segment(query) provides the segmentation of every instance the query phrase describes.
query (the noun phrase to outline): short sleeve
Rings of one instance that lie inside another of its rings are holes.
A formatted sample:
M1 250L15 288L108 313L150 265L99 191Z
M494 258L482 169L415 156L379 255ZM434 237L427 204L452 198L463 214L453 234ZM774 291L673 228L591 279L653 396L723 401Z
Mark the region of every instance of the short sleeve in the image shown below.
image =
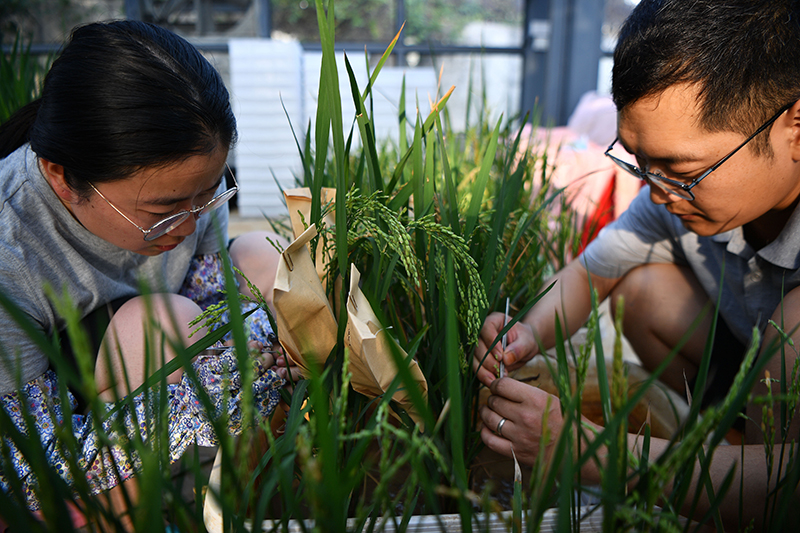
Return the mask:
M675 218L667 212L663 205L656 205L649 198L649 187L644 187L620 218L601 230L597 237L587 247L579 259L586 269L596 276L615 279L623 276L634 267L649 263L685 263L679 243Z
M0 336L0 395L17 390L19 383L25 383L43 374L47 369L50 363L42 349L14 316L26 321L40 334L48 336L53 334L52 328L46 326L50 317L37 313L41 310L47 310L51 308L45 297L42 286L35 287L35 278L25 275L26 271L16 259L5 254L5 247L0 252L0 288L5 302L0 303L0 321L3 325L3 330Z

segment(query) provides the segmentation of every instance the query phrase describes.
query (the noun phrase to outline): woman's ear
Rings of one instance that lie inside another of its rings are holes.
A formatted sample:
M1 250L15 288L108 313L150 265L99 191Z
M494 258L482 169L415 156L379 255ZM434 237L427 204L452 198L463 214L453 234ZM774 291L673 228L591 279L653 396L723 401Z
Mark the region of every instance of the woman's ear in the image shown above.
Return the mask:
M44 176L57 196L64 202L69 203L73 203L78 200L78 196L69 186L66 180L64 166L53 163L40 157L39 162L40 168Z

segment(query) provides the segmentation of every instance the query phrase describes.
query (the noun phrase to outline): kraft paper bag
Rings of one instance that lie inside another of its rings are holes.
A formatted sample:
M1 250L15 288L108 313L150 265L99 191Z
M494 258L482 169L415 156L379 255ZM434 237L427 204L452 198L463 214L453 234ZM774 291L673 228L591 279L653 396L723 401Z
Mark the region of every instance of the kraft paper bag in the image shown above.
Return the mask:
M310 188L306 187L300 188L288 189L283 192L286 200L291 223L295 238L299 237L306 229L304 224L310 224L310 214L312 199ZM324 206L329 203L335 202L336 192L336 188L327 188L323 187L321 190L321 205ZM335 223L335 213L332 209L322 219L328 227L334 227Z
M360 274L355 266L351 265L350 291L347 301L348 324L346 334L346 340L350 348L350 363L349 368L352 373L351 384L354 390L369 397L381 396L389 387L397 374L397 369L392 353L391 340L381 326L368 301L359 288ZM391 398L400 405L419 426L423 423L421 417L414 407L407 391L402 383ZM411 360L410 365L411 373L423 395L427 399L428 384L416 361ZM404 357L405 352L398 348Z
M292 228L295 238L299 237L306 229L304 224L310 224L310 216L312 197L309 187L285 190L284 193L290 217ZM332 260L331 242L326 244L326 236L322 235L316 250L314 261L320 279L326 287L324 266ZM324 206L329 203L335 202L336 188L321 188L321 205ZM335 211L331 210L324 216L322 221L327 228L331 229L335 228Z
M306 376L310 375L308 360L312 357L318 369L323 368L328 356L335 346L337 337L337 323L306 244L317 234L315 226L311 226L283 251L279 260L273 294L273 303L275 307L279 341L289 357L300 367Z
M305 230L304 222L309 225L312 197L310 188L304 187L284 191L293 231L295 238L299 237ZM329 287L325 269L333 261L333 244L328 242L326 236L322 235L316 249L314 261L317 273L324 289L327 293ZM337 318L340 316L340 298L342 286L341 276L337 276L333 284L334 288L329 298ZM321 188L321 203L324 206L329 203L335 202L336 194L336 188ZM323 218L324 226L330 229L335 229L335 210L330 210Z

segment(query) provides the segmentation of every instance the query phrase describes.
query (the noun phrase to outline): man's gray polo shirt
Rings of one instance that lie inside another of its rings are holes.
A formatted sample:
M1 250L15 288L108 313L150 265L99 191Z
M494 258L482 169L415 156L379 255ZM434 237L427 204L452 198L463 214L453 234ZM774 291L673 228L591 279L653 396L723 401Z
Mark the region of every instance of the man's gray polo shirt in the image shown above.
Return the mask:
M601 277L617 278L639 265L649 263L672 263L689 266L712 301L717 301L723 266L725 274L721 300L720 313L738 340L748 345L754 325L763 333L768 321L781 303L782 295L792 290L800 284L800 209L796 209L777 239L757 252L745 241L742 227L718 235L702 237L685 229L679 218L670 214L663 205L657 205L649 200L649 189L645 187L619 219L602 230L598 236L586 249L580 259L590 272Z

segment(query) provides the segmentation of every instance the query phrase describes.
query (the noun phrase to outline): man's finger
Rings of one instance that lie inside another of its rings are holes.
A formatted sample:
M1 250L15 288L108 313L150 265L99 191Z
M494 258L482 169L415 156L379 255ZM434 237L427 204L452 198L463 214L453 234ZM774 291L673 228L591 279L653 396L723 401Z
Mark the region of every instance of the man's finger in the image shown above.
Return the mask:
M509 377L503 377L495 380L490 384L490 388L492 395L500 397L515 403L522 403L525 399L527 395L530 395L532 390L537 388ZM539 391L544 393L544 391Z
M510 441L495 434L494 429L485 425L481 430L481 437L484 443L492 450L503 455L510 457L512 444Z

